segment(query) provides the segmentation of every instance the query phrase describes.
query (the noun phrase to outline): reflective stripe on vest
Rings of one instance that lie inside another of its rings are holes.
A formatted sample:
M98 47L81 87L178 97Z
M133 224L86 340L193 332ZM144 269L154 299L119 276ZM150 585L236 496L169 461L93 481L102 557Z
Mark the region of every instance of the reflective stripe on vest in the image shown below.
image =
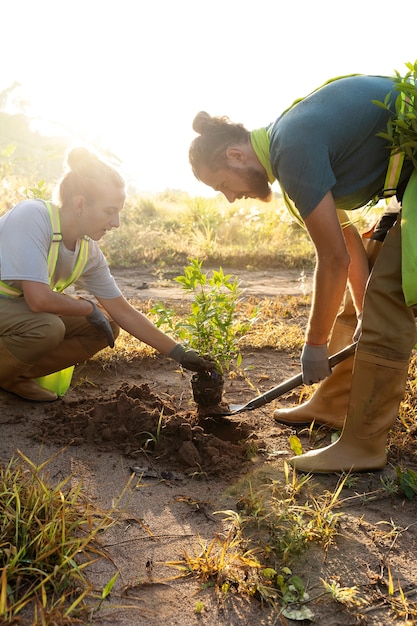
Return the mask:
M54 291L61 292L80 277L86 265L88 258L88 239L84 238L80 241L80 246L78 256L72 273L69 278L60 280L55 283L52 282L53 276L58 258L59 246L62 240L62 234L60 231L60 220L58 207L47 201L44 201L50 217L52 229L52 237L51 244L48 255L48 273L50 286ZM23 292L19 289L13 287L0 280L0 295L11 297L16 297L21 296Z

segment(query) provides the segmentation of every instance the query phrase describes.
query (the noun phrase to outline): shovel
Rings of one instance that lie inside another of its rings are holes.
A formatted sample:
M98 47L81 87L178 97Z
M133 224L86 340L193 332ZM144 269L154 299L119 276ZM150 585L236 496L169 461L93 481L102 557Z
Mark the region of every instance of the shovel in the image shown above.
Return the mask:
M249 411L261 407L284 394L292 390L302 384L302 373L299 373L259 396L251 400L247 403L243 405L230 405L228 410L223 410L222 407L216 407L213 412L212 417L232 415L245 411ZM329 358L329 365L331 369L335 366L354 354L357 344L353 343L335 354Z

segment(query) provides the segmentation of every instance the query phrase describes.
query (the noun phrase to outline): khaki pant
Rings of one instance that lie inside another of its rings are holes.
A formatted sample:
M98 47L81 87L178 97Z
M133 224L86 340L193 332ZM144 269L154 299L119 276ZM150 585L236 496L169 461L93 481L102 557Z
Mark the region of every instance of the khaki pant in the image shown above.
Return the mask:
M32 313L22 296L17 298L0 298L0 339L7 349L18 361L31 367L29 376L34 377L42 376L89 359L96 353L108 345L105 333L90 324L85 317L63 317L50 313ZM116 339L119 332L118 326L111 321L113 332Z
M415 311L406 305L402 290L401 267L401 220L400 215L395 224L388 233L377 258L369 279L364 301L362 332L358 345L358 350L396 361L408 360L416 341L416 334Z

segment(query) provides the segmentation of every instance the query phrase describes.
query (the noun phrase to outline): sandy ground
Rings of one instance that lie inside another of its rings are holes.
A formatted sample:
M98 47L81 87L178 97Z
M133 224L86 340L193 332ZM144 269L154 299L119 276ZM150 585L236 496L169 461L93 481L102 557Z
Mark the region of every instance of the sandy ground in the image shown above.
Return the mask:
M281 617L274 609L232 591L223 598L193 578L173 578L178 572L166 563L201 551L201 542L210 543L215 536L226 532L229 524L218 511L235 510L250 481L256 485L268 479L283 480L283 462L290 457L289 435L297 433L305 448L329 443L331 432L322 427L313 442L308 429L292 429L275 423L271 415L276 406L298 401L300 389L261 408L227 417L210 418L199 415L191 395L190 374L179 371L174 362L160 356L135 361L114 371L103 370L94 362L76 368L71 388L62 400L49 404L29 403L0 391L0 459L6 463L19 449L35 463L50 459L49 472L52 479L71 474L74 485L82 481L84 493L95 506L108 510L124 492L118 506L122 512L118 522L101 536L102 546L110 558L97 561L89 570L90 580L99 593L117 570L120 574L111 595L94 617L93 624L130 626L263 625L303 623ZM380 490L381 478L393 480L397 463L417 471L416 456L400 459L391 457L384 471L356 476L354 487L346 491L338 537L327 551L314 546L291 564L291 570L302 578L308 589L316 623L325 626L409 624L389 607L387 589L389 571L397 589L399 584L411 602L416 602L416 503ZM224 396L228 403L244 403L299 372L298 360L272 350L250 350L242 354L251 379L227 380ZM147 300L169 300L182 297L174 282L131 269L114 273L126 296L142 302L145 310ZM271 298L283 293L299 293L311 287L311 275L303 276L299 273L247 272L239 274L247 294ZM345 606L324 595L320 580L334 581L342 587L356 587L368 604L361 606ZM340 477L333 475L313 478L318 493L335 490ZM196 601L204 603L202 613L196 613Z

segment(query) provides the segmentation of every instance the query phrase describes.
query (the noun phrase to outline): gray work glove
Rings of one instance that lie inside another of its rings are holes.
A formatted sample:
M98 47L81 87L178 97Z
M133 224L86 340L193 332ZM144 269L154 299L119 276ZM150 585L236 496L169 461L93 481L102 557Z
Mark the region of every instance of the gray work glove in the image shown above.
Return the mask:
M209 370L209 371L217 369L214 363L199 356L195 350L187 350L178 342L170 352L168 356L176 361L186 369L196 372Z
M364 313L360 312L357 317L357 323L356 328L353 335L353 340L354 342L358 342L361 336L362 332L362 322L363 314Z
M317 345L310 345L305 343L302 350L301 359L302 372L303 382L308 385L321 381L331 374L331 369L328 360L328 349L327 344Z
M95 303L90 300L86 300L91 303L94 307L93 312L86 316L86 318L91 325L96 327L104 332L107 337L108 344L112 349L114 346L114 337L111 325L108 319L103 313L96 305Z

